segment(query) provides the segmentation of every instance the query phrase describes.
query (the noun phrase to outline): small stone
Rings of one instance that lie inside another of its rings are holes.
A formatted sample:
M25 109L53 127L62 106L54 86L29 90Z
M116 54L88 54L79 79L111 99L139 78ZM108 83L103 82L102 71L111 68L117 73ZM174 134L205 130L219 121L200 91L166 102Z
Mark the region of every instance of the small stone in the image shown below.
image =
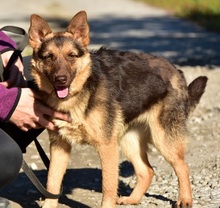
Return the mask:
M32 170L37 170L38 169L38 165L37 167L36 163L31 163L30 167L31 167Z

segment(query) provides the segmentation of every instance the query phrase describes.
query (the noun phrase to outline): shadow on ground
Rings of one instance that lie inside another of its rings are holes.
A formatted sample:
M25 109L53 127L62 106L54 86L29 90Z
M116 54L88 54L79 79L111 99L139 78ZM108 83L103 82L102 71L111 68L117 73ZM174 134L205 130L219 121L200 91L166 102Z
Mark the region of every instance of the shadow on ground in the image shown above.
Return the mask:
M220 35L208 32L197 26L188 22L177 19L171 16L152 17L144 18L122 18L110 16L104 16L100 19L88 19L91 31L91 49L94 46L102 46L102 45L122 50L137 50L162 56L167 58L175 64L182 65L190 65L192 66L197 65L201 66L208 65L220 65ZM71 18L67 20L67 19L44 17L55 30L61 29L64 30L68 24ZM22 21L29 22L29 17L25 17ZM4 19L3 22L10 22L10 19Z
M74 189L85 189L94 192L102 193L101 192L102 183L101 178L101 170L97 168L82 168L80 169L68 169L64 178L63 183L63 193L59 201L61 204L65 204L66 206L71 207L87 208L90 207L82 203L76 201L72 199L67 196L69 194L74 194ZM38 208L39 206L35 201L40 199L44 199L43 195L39 192L37 190L24 173L20 173L14 181L8 186L0 190L0 196L5 197L19 204L24 208ZM134 171L132 166L129 162L125 161L120 165L120 176L124 177L128 177L134 174ZM119 192L118 190L119 195L127 196L131 194L132 189L126 185L121 181L119 183ZM47 174L47 170L39 170L34 172L35 174L41 182L42 184L46 183ZM145 197L151 197L163 201L167 201L173 206L175 202L161 195L147 193Z

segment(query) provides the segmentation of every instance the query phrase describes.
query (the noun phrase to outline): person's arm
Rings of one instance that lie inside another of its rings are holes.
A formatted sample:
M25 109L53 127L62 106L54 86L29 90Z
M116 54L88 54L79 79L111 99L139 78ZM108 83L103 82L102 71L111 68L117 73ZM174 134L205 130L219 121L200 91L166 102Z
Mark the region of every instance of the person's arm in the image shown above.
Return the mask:
M0 84L2 84L7 87L25 87L27 84L26 79L24 76L24 68L21 60L20 57L18 57L14 64L9 68L7 68L7 65L10 58L16 48L16 43L8 36L4 33L5 32L0 31L0 48L1 56L4 68L4 70L8 70L9 76L9 78L3 82Z
M20 98L20 89L18 88L11 88L9 89L4 86L5 85L0 84L0 122L7 121L13 112L17 105L18 101Z
M9 84L8 81L7 81L3 82L0 82L0 122L5 121L7 121L16 107L19 99L20 99L20 88L15 87L7 88L8 87L13 84ZM3 63L3 64L5 68L12 54L16 47L16 43L8 36L4 33L5 32L0 31L0 48L1 56ZM20 59L19 62L19 66L17 67L21 67L20 63ZM15 75L13 79L17 79ZM22 67L21 70L23 70ZM11 80L11 79L12 78L8 79ZM13 67L12 70L14 69Z

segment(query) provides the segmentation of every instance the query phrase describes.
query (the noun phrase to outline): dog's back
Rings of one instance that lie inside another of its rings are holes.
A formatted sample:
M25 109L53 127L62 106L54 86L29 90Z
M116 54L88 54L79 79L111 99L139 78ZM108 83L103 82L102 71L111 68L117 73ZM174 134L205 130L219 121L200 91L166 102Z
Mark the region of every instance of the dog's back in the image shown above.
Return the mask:
M115 100L119 103L126 123L137 117L142 113L150 109L151 106L169 97L172 101L167 101L167 104L178 105L182 102L185 106L180 111L185 111L187 117L189 112L195 108L204 92L207 80L207 77L199 77L190 84L187 89L187 84L183 74L180 70L177 69L165 59L148 54L141 53L127 52L107 49L103 48L91 54L91 59L93 68L92 73L101 73L101 76L104 77L109 100ZM180 102L175 104L176 101Z

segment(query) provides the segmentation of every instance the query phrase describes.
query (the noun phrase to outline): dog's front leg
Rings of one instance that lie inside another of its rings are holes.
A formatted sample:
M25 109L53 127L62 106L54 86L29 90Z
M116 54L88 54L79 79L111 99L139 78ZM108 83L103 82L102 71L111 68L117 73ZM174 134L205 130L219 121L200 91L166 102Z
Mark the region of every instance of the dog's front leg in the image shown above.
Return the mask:
M117 192L118 186L118 147L117 140L118 139L114 138L110 141L106 141L98 145L98 150L97 148L100 157L102 169L102 193L103 195L101 208L112 208L116 207Z
M52 193L55 194L59 194L60 192L63 177L66 171L69 159L71 149L71 145L61 140L56 140L50 143L50 165L48 174L47 185L47 190ZM51 199L47 198L44 203L43 208L56 208L58 205L58 199Z

